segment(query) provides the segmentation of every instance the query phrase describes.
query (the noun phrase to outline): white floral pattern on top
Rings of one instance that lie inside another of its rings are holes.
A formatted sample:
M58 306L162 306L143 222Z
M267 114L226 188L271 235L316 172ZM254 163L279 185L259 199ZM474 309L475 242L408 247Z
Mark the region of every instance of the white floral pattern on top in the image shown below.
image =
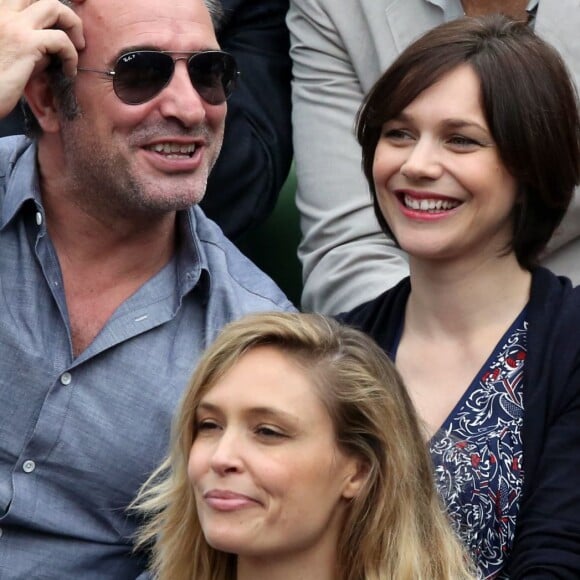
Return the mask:
M443 427L430 442L430 451L435 467L435 480L448 512L459 534L464 541L476 563L480 578L489 579L508 578L502 570L511 551L523 482L522 443L524 365L526 357L527 324L524 311L514 323L447 420Z

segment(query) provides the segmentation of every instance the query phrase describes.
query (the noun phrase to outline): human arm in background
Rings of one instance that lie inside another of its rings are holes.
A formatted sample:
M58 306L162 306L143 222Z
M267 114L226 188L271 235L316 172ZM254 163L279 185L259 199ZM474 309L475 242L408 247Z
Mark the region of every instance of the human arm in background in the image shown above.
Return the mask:
M542 0L538 6L534 30L540 36L552 44L561 54L577 87L580 88L580 35L578 31L580 27L580 2L576 0ZM575 189L573 198L562 221L549 242L546 251L541 259L541 263L555 273L569 277L575 285L580 285L580 184Z
M339 11L350 20L354 29L352 37L360 37L359 45L353 48L364 52L370 46L365 42L364 16L358 3L340 2L333 0L292 0L287 20L291 35L291 54L293 61L293 115L294 149L298 184L297 199L303 237L298 253L303 265L304 287L302 305L305 309L333 314L349 310L355 306L375 297L404 277L408 271L404 253L382 233L375 217L367 184L361 169L361 150L354 136L355 117L364 95L360 80L336 23Z
M580 343L578 332L580 321L580 290L540 269L533 273L528 314L529 321L524 381L524 421L522 435L524 448L523 463L524 476L521 502L511 555L507 563L507 575L515 580L526 579L551 579L570 580L580 578L580 463L577 458L580 447Z
M563 391L568 393L567 401L556 411L555 418L548 423L533 476L527 484L529 488L526 501L520 507L514 543L507 570L509 577L515 580L544 580L548 579L575 580L580 577L580 463L577 458L580 447L580 360L577 360ZM524 462L524 482L526 482L526 466Z
M222 0L225 15L218 31L220 46L236 58L241 74L237 88L229 99L223 148L218 160L210 176L206 195L201 205L205 212L220 225L228 237L234 240L266 219L274 207L280 190L287 176L292 158L290 81L291 77L291 63L289 55L289 35L285 22L288 0Z

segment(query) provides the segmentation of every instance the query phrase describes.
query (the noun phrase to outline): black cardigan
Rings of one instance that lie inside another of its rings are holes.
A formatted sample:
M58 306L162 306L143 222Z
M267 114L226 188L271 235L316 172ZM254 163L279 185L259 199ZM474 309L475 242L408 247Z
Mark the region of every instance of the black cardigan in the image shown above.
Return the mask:
M522 430L524 481L512 552L505 571L512 578L541 579L551 578L580 580L580 287L573 288L568 279L556 276L544 268L533 270L530 298L527 309L528 330L526 363L524 369L524 414ZM389 353L400 325L411 286L407 277L396 286L375 299L339 316L339 320L359 328L369 334Z

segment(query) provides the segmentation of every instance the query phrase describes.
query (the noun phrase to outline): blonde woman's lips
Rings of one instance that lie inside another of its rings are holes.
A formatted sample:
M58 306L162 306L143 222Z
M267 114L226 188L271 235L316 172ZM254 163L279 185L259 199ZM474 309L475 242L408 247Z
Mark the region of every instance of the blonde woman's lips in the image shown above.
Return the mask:
M210 507L218 511L222 511L226 512L231 511L235 511L252 507L259 505L259 502L249 496L229 490L211 490L203 495L204 499Z

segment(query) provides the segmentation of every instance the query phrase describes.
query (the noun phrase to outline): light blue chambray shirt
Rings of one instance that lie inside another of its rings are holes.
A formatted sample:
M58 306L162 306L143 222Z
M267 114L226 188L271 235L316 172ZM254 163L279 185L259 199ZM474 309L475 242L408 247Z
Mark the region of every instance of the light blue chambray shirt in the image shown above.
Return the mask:
M136 523L124 510L148 474L155 468L166 452L171 417L181 393L201 353L225 323L252 311L294 309L279 289L223 236L220 229L196 207L179 215L182 245L174 260L120 306L91 345L76 360L73 356L62 278L55 250L47 233L38 184L35 146L23 137L12 137L0 140L0 579L117 580L135 579L144 569L144 560L131 555L131 539Z

